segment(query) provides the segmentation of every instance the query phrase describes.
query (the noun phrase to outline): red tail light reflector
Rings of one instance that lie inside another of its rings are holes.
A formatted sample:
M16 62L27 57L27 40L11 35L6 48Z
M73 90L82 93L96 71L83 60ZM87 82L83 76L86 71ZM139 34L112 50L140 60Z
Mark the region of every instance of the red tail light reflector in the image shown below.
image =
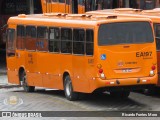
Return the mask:
M153 70L157 69L156 68L156 66L154 65L150 68Z
M99 73L103 73L103 69L99 69Z

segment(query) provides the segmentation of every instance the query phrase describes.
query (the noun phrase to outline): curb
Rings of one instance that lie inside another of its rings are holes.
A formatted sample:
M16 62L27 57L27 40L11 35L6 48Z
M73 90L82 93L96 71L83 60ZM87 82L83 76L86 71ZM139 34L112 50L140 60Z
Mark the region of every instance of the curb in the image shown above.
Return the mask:
M20 85L10 85L6 84L8 85L0 85L0 89L6 88L10 88L21 87Z

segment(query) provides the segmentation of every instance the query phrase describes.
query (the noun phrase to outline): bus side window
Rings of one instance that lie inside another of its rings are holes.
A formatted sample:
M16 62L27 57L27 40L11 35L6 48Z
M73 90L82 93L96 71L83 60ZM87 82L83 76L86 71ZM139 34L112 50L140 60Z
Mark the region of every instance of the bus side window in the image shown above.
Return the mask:
M8 29L7 32L8 33L7 36L7 56L15 56L15 29Z
M40 27L37 27L37 40L36 44L38 52L39 51L48 51L48 31L47 27L42 26L38 26Z
M36 27L34 26L26 26L26 49L29 50L36 50L36 39L37 39L36 37L37 33L36 35L37 31L36 33Z
M49 52L59 52L60 50L60 32L59 28L49 28Z
M94 47L94 42L93 44L94 36L93 30L89 29L87 29L86 32L86 55L93 55Z
M74 29L73 32L73 53L76 54L84 54L84 47L85 49L84 45L85 37L85 33L84 29Z
M17 49L21 49L24 50L25 48L25 27L22 25L18 25L17 28L17 34L16 47Z
M72 29L68 28L61 28L61 52L64 53L72 53Z

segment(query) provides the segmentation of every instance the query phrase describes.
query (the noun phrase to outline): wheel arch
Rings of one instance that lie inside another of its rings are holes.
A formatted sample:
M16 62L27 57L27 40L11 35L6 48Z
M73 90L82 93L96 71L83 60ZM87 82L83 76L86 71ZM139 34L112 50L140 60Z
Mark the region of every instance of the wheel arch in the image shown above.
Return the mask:
M63 83L63 87L64 85L64 81L66 76L71 74L67 71L66 70L63 74L63 79L62 77Z

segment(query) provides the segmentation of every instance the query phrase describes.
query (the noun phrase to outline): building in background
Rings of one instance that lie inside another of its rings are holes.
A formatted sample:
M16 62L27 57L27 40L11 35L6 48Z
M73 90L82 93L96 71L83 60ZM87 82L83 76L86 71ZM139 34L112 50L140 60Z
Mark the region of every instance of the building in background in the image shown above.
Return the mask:
M0 29L1 27L0 32L0 48L5 48L5 34L4 34L6 30L6 24L9 17L14 16L20 14L27 14L38 13L42 13L41 1L39 0L0 0Z

